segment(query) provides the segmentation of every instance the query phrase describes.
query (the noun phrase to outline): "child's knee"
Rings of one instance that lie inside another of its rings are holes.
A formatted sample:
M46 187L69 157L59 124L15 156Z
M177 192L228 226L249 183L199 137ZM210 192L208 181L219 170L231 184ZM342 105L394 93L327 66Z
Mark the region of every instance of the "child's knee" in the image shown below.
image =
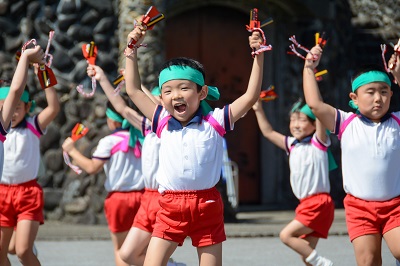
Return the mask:
M280 233L279 235L280 239L283 243L287 245L291 236L284 228Z
M119 249L118 253L120 257L124 262L132 264L131 260L130 260L132 256L131 257L131 253L123 246Z

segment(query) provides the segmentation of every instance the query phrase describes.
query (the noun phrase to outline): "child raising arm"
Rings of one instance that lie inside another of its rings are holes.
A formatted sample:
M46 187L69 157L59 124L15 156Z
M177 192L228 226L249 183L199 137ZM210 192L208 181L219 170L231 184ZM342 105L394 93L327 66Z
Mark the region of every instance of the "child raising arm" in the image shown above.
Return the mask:
M319 265L328 266L333 265L331 261L323 257L318 255L315 249L320 238L327 238L329 230L332 224L334 216L334 204L330 195L329 172L329 163L327 150L330 144L330 142L324 127L315 117L308 106L300 101L296 103L291 110L289 127L292 136L285 136L273 129L266 116L259 100L253 107L261 131L264 137L280 148L286 151L289 157L290 175L290 181L293 192L300 202L296 209L296 216L280 233L280 240L300 255L306 265Z
M0 184L1 198L0 203L2 207L0 221L2 225L1 244L2 247L8 247L15 227L15 251L19 259L23 265L41 265L33 252L33 243L36 237L38 231L39 225L44 223L43 210L44 205L43 190L36 181L40 163L40 142L39 138L44 134L47 126L57 115L60 109L56 91L53 87L49 87L45 91L46 98L48 105L37 115L30 117L29 114L32 104L28 90L23 91L19 98L11 120L11 129L4 144L4 166ZM26 80L28 61L22 57L26 53L37 56L41 56L37 46L33 49L28 49L24 51L18 64L16 76L19 86L25 87ZM0 88L0 100L6 102L11 92L11 88ZM8 260L6 254L7 248L0 250L0 265L6 264ZM9 204L9 202L24 202L24 205L13 204ZM20 67L21 59L23 67Z
M337 135L341 142L342 174L344 190L347 194L344 200L347 226L350 240L353 244L357 265L382 265L381 250L382 237L385 240L394 257L399 261L400 255L400 199L400 169L397 164L400 159L400 112L388 112L392 95L390 78L386 73L377 68L367 68L358 72L352 79L349 105L354 109L356 113L339 110L323 102L313 72L319 62L323 50L317 45L311 49L312 55L308 53L303 72L305 100L318 119L332 132ZM399 78L398 69L393 72L395 77Z
M71 138L67 138L63 144L63 149L73 158L77 165L90 174L98 173L103 168L106 176L106 180L104 186L108 194L104 204L104 210L114 249L115 264L118 266L128 265L120 258L119 251L126 238L133 224L134 218L139 208L144 186L142 175L141 160L141 146L140 141L142 134L140 130L143 117L128 106L126 99L119 95L114 95L114 90L104 74L103 70L99 66L89 65L87 71L89 77L94 76L100 84L109 99L106 112L107 120L107 124L112 133L100 140L91 158L87 158L74 147L74 142ZM126 121L124 117L130 118ZM119 112L124 114L122 117Z
M211 109L204 101L208 96L218 100L219 95L218 88L205 85L205 76L203 66L197 61L187 58L175 58L165 63L159 76L159 86L161 90L161 98L162 106L154 104L141 90L141 83L138 70L137 51L127 48L125 52L127 57L125 70L126 87L128 94L144 115L152 121L152 129L161 139L159 159L160 167L156 178L159 185L159 191L162 195L159 201L161 208L157 213L157 218L145 259L144 265L166 265L169 257L173 254L178 245L182 245L187 236L191 237L192 243L197 249L199 260L199 265L205 266L222 265L222 242L226 240L223 218L223 205L221 196L215 186L219 180L222 164L222 137L225 131L232 129L234 123L246 113L256 101L259 95L262 81L264 55L260 54L255 56L247 91L233 103L222 108ZM128 40L132 39L137 40L137 46L142 42L145 32L138 26L128 36ZM250 47L258 49L262 40L259 32L254 32L249 39Z

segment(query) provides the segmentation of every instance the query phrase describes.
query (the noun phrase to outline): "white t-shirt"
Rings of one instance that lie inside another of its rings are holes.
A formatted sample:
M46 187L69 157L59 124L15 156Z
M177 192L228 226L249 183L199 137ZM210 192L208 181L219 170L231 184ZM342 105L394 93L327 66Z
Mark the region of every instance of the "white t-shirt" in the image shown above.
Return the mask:
M4 162L2 178L1 179L1 183L8 184L19 184L27 182L37 178L40 162L40 142L39 137L44 134L39 127L37 123L37 116L32 117L28 117L24 120L16 128L11 128L4 143Z
M159 184L159 192L162 193L166 190L178 191L197 190L202 190L211 188L215 186L220 178L222 166L223 144L222 138L210 123L203 120L201 113L201 107L189 124L182 128L181 124L177 120L172 117L161 133L160 158L160 169L157 176L157 180ZM229 106L222 109L217 108L210 112L214 119L226 130L233 128L229 115ZM169 114L162 106L158 106L154 114L152 128L154 132L157 132L158 123Z
M330 145L330 140L328 137L328 142L324 143L317 139L316 135L314 134L310 142L304 143L301 142L291 146L296 139L293 137L286 137L286 142L287 152L289 156L290 174L290 182L294 194L298 199L302 199L318 193L329 193L330 191L328 158L327 149Z
M376 201L383 201L391 199L400 195L400 127L395 119L390 118L383 122L377 123L369 121L362 117L355 117L347 126L341 135L342 165L343 184L345 192L363 200ZM335 134L339 134L344 121L354 113L337 110ZM396 112L392 114L400 118L400 112Z
M145 188L152 189L158 189L158 184L156 178L158 172L159 166L159 153L161 141L154 132L151 132L146 135L142 147L142 168L144 183Z
M94 158L106 161L104 165L104 171L107 177L104 185L107 192L108 191L124 191L141 190L144 188L144 184L141 167L141 159L136 157L131 147L127 153L121 151L111 154L112 148L123 140L123 138L119 136L111 134L101 139L98 144L97 147L92 156ZM129 136L129 132L125 130L123 131L118 131L119 134L123 134Z

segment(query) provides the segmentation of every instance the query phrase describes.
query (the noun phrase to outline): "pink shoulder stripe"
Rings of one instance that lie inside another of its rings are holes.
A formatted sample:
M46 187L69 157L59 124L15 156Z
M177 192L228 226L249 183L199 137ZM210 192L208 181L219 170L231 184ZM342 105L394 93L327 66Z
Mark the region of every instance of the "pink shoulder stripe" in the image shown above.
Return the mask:
M27 128L34 134L39 138L40 138L41 134L39 132L31 123L27 122Z
M395 119L399 126L400 126L400 119L392 113L391 116L394 120Z
M319 142L313 138L311 140L311 144L318 148L319 149L323 151L327 151L328 148L327 147L323 145Z
M167 116L162 119L161 120L158 124L156 132L156 135L160 138L162 130L163 130L166 125L167 125L168 121L168 120L172 117L169 115Z
M351 121L356 117L357 117L357 114L354 113L348 117L342 124L340 128L339 134L338 135L338 139L340 140L343 133L346 128Z
M117 136L122 138L122 140L113 146L111 150L111 155L115 154L116 152L121 151L125 153L128 152L129 148L129 142L130 136L125 134L121 134L117 132L117 133L112 134L113 136Z
M205 121L209 122L211 126L215 129L220 136L223 137L226 133L225 129L216 121L214 117L213 117L209 114L203 118Z

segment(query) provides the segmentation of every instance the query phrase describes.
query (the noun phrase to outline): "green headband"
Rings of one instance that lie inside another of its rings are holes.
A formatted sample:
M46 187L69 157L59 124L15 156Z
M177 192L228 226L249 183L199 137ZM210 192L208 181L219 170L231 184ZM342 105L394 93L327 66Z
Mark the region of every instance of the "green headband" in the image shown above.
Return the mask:
M354 92L360 87L366 84L368 84L374 82L382 82L387 83L391 87L391 83L390 79L386 73L379 71L370 71L362 74L357 77L352 83L352 92Z
M106 116L111 119L117 122L119 122L123 125L121 127L124 129L128 129L130 134L129 145L131 147L135 147L136 142L138 139L142 145L144 138L144 137L141 132L141 131L135 128L125 119L120 115L109 108L107 108L106 112Z
M313 120L316 120L316 117L315 116L308 105L307 104L303 106L300 110L301 113L303 113Z
M111 119L117 122L122 123L124 119L123 118L123 117L109 108L107 108L106 111L106 116Z
M164 69L160 72L159 79L159 87L162 88L162 85L166 82L172 80L177 80L181 79L185 80L189 80L201 86L204 86L205 84L203 76L201 72L191 67L187 66L186 66L173 65L169 67Z
M155 96L160 96L161 94L161 90L159 86L156 86L152 89L151 94Z
M10 88L11 87L2 87L0 90L0 100L4 100L7 96L9 94ZM29 93L27 91L23 91L23 93L20 99L21 100L26 103L30 102L29 101Z
M30 101L30 97L28 91L26 91L24 90L22 95L21 96L20 100L24 102L24 103L28 103L31 102L31 104L29 112L33 112L36 106L36 102L33 100ZM7 96L9 94L10 88L11 87L2 87L0 90L0 100L4 100Z
M159 88L161 88L164 83L171 80L177 80L181 79L185 80L189 80L201 86L205 86L205 82L201 72L191 67L186 66L173 65L169 67L162 70L159 76ZM213 86L208 86L208 93L206 99L207 100L215 101L219 99L220 95L218 88ZM207 102L201 100L202 111L204 115L208 114L212 109Z
M301 102L299 102L294 105L295 106L291 109L291 113L298 112L304 113L307 116L311 119L314 120L316 120L316 118L315 116L308 105L306 104L300 108Z

